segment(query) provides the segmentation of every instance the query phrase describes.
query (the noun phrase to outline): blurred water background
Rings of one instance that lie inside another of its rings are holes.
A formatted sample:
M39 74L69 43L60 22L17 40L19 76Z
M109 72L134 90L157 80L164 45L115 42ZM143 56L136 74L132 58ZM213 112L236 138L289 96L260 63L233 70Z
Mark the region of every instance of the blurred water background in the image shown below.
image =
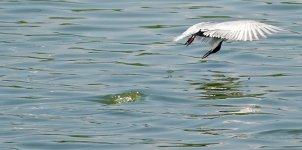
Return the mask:
M302 53L301 34L289 32L281 33L264 40L253 42L228 42L223 45L222 50L204 60L200 59L207 50L207 46L203 46L198 42L186 47L182 44L186 41L172 42L173 37L181 33L190 25L204 21L224 21L244 19L251 19L281 27L296 32L302 32L302 0L202 0L171 0L167 1L155 0L126 0L122 1L100 0L0 0L0 145L0 150L69 149L106 149L110 150L129 149L133 150L150 149L209 149L213 150L274 149L302 150Z

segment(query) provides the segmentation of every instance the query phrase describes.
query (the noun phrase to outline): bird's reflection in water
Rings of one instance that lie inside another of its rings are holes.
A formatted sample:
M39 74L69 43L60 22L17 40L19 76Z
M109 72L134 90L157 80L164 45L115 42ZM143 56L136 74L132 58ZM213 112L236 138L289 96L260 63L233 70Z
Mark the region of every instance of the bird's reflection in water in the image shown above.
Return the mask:
M259 103L259 99L265 94L261 93L253 93L252 87L249 87L247 83L249 79L248 77L234 77L230 75L231 73L220 72L216 72L211 71L212 75L211 76L207 76L207 80L193 81L192 80L191 84L198 93L197 99L202 100L194 107L201 111L198 113L192 113L186 114L191 118L205 119L213 121L213 123L218 122L222 126L203 126L188 128L184 131L193 132L200 132L201 134L222 135L234 137L242 136L234 132L232 132L233 128L226 128L226 123L228 127L232 126L234 127L240 124L257 124L260 122L249 121L242 119L242 116L249 115L257 115L270 113L263 110L267 109L260 104Z
M245 82L249 80L248 77L237 77L227 76L232 73L219 72L215 71L211 71L212 75L211 76L207 76L207 80L201 80L197 82L191 82L191 84L198 93L197 99L204 100L198 104L194 106L204 109L205 114L191 114L190 117L195 117L199 118L201 117L207 119L212 119L219 118L223 116L238 115L263 114L262 110L262 106L258 103L260 98L265 94L261 93L252 93L251 89L247 86ZM233 118L235 120L226 120L225 123L242 122ZM217 101L218 100L226 100L225 102ZM241 123L250 123L245 121Z
M191 85L195 86L194 88L200 93L199 98L205 100L217 100L230 98L234 98L253 97L260 96L263 94L248 94L248 90L244 90L242 83L245 80L242 80L238 77L231 77L226 75L227 73L212 71L213 75L211 76L212 78L205 81L204 80L200 81L193 81L192 80ZM244 79L248 81L248 78Z
M210 123L194 127L189 127L183 130L189 132L199 133L205 135L210 135L230 137L239 138L245 138L250 135L243 132L238 132L237 128L243 126L241 125L248 126L246 125L253 126L262 122L253 120L251 121L247 120L242 116L253 115L260 115L264 113L263 108L258 102L257 98L264 95L262 94L251 94L250 87L247 86L246 82L248 82L248 77L235 77L226 72L209 71L210 76L206 76L206 80L192 81L191 80L191 84L198 93L197 99L200 99L199 104L195 105L195 108L199 109L198 113L188 113L189 119L203 119L210 122Z

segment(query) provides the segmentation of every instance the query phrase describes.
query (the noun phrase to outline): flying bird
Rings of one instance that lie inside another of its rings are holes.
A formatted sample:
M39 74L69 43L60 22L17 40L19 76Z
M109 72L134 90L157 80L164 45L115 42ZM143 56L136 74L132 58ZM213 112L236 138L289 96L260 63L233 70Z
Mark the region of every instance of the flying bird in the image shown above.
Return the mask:
M174 41L178 41L186 37L190 36L185 44L186 46L191 45L195 38L200 38L204 41L209 43L210 47L209 51L202 57L203 59L214 53L218 52L221 48L222 42L227 40L238 41L252 41L261 39L267 37L267 36L284 30L280 28L272 25L270 25L251 20L240 20L238 21L231 21L216 23L218 22L203 22L193 25L180 35L175 38Z

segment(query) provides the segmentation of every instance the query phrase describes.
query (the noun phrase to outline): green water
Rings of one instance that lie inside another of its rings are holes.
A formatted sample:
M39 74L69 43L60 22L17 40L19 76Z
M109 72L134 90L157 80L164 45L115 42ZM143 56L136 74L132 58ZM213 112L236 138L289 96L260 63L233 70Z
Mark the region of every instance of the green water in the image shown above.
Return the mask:
M63 149L129 149L133 150L150 149L210 149L214 150L271 149L288 149L297 150L302 149L302 58L301 31L302 2L298 0L284 1L248 1L244 0L216 1L182 1L178 0L162 1L142 1L136 0L114 1L92 0L1 0L0 5L0 119L0 150ZM200 59L207 50L207 46L197 42L187 47L183 45L185 40L178 43L172 42L173 38L182 32L190 25L204 21L227 21L241 19L251 19L281 27L298 33L287 32L281 33L264 40L252 42L227 42L223 44L222 50L206 59Z

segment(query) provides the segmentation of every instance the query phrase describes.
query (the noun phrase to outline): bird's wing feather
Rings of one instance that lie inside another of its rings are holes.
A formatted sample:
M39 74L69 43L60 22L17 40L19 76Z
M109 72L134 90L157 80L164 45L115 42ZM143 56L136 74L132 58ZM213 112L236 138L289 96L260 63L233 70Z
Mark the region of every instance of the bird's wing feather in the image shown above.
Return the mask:
M249 41L258 40L261 38L265 38L269 35L284 30L278 27L266 24L255 21L249 20L244 20L242 21L232 21L213 24L211 26L207 26L207 30L203 33L204 35L209 37L220 38L228 40Z
M207 31L207 29L211 24L212 26L213 22L200 22L202 23L198 23L194 25L193 25L190 27L184 32L180 35L174 38L174 41L178 41L188 36L190 36L200 31Z

